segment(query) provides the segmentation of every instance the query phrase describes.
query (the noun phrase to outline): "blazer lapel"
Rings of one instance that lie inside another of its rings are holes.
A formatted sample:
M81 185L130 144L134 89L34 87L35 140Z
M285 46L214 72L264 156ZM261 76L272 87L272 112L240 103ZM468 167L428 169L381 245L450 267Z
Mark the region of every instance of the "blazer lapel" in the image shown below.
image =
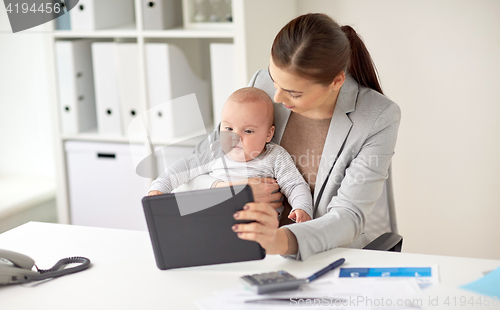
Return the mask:
M318 195L332 167L341 148L349 133L352 126L352 123L347 113L354 111L358 93L358 84L350 75L346 75L346 79L340 91L325 142L321 158L317 176L314 194L314 203L316 204L318 197Z
M355 110L355 106L358 94L358 83L347 73L346 79L340 91L329 128L319 166L314 195L314 201L316 201L320 190L324 183L339 151L347 137L352 125L352 123L348 116L349 113ZM272 142L280 144L284 132L290 115L290 110L280 103L274 103L275 113L275 133ZM273 93L270 93L271 98L274 98Z

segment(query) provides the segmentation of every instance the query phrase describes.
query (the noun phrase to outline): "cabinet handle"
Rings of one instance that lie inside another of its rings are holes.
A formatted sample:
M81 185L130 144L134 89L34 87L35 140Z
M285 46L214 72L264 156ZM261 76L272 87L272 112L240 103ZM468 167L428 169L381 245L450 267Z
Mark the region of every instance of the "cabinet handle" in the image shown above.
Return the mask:
M116 158L116 154L106 153L97 153L97 157L100 158L111 158L115 159Z
M154 7L155 3L153 1L149 1L148 4L149 7L152 8Z

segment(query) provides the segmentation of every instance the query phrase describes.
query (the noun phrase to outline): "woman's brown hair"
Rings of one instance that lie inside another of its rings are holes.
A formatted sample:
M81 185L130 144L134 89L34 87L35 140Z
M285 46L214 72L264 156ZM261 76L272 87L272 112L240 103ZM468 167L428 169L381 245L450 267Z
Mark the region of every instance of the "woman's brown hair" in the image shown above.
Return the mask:
M288 70L322 85L330 85L336 76L343 71L348 71L359 84L383 93L378 78L376 69L372 59L366 47L353 28L349 26L340 26L327 15L318 13L310 13L298 17L291 21L279 32L274 41L271 51L272 59L276 66Z

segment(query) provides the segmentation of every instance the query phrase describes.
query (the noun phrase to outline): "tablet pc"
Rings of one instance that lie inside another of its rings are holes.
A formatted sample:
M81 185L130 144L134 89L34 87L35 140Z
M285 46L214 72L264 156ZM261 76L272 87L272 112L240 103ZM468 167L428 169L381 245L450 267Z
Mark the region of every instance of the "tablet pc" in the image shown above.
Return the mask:
M234 224L243 222L234 219L233 214L242 209L245 204L253 201L253 196L250 186L238 186L176 193L144 197L142 201L148 228L158 268L162 270L176 268L264 259L266 251L256 242L239 239L231 228Z

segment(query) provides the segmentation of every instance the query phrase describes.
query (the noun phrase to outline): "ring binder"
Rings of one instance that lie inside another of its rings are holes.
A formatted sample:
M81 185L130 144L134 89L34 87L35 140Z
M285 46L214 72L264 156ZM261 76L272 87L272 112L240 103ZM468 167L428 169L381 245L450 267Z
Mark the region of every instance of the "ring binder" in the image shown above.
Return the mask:
M77 6L70 11L71 29L74 30L94 30L115 27L134 23L135 19L134 14L134 4L133 0L80 0Z
M214 125L216 126L221 122L220 118L222 113L222 109L226 99L236 90L235 78L234 51L234 44L230 43L210 43L210 59L211 67L212 89L213 114L214 118Z
M206 133L206 126L212 123L208 83L194 74L183 52L176 46L172 44L156 43L148 43L145 45L148 88L148 95L150 107L149 113L151 120L151 136L158 139L175 139L196 132L200 134Z
M59 104L61 108L61 122L62 132L66 134L74 134L86 131L97 126L92 60L91 45L91 41L86 39L81 40L61 41L56 41L56 58L58 78Z
M118 77L116 65L117 60L116 53L116 47L114 42L97 42L92 44L93 63L96 101L98 130L99 134L122 135L123 132L121 120L119 102Z
M160 30L172 28L179 26L182 26L182 4L180 0L141 0L142 4L143 20L144 30Z

